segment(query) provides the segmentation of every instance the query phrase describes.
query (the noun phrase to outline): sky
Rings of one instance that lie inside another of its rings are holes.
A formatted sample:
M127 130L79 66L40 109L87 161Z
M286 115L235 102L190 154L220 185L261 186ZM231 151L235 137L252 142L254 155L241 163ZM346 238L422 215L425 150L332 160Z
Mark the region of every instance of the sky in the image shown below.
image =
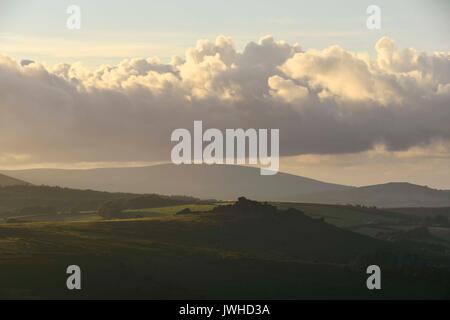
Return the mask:
M166 161L171 150L167 138L174 128L192 126L192 120L203 120L207 126L219 128L239 127L280 128L281 150L281 170L326 181L351 185L365 185L395 181L405 181L450 190L450 57L450 2L446 1L233 1L122 1L0 0L0 79L0 169L46 167L89 167L145 164ZM373 3L381 8L381 29L369 30L366 26L366 8ZM68 30L66 8L73 4L81 7L81 30Z
M277 1L238 0L222 1L194 0L188 1L178 0L156 1L134 0L127 1L87 0L2 0L0 6L0 38L2 49L17 58L37 59L47 63L83 61L88 64L116 63L127 57L140 57L157 56L168 61L172 55L183 54L185 49L201 38L213 39L221 34L233 37L239 49L246 44L268 34L291 43L299 43L305 48L316 48L321 49L333 44L339 44L350 50L372 52L374 42L384 35L394 38L400 47L413 47L422 51L450 51L448 15L450 11L450 2L445 0L425 1L374 1L349 0L342 2L318 0L314 1L285 0ZM81 7L82 28L74 32L66 29L66 9L71 3ZM382 26L381 30L367 30L366 25L366 7L374 3L381 8Z

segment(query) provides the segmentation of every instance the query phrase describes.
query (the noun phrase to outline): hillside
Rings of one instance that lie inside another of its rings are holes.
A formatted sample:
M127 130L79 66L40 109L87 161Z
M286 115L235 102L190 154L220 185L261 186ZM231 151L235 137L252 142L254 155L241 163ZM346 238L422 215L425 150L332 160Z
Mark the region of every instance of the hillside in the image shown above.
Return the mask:
M399 245L350 232L309 217L297 210L278 210L269 205L241 199L237 203L207 212L151 218L71 222L21 223L0 224L0 233L6 241L0 241L0 275L6 275L2 280L1 298L17 297L18 292L30 298L82 298L199 299L247 299L353 298L443 298L447 293L448 275L446 270L434 266L433 260L429 259L425 269L420 256L415 256L411 265L411 251ZM74 261L86 271L85 287L81 291L71 292L61 285L61 272ZM383 291L375 292L365 289L366 267L373 262L383 260ZM402 271L405 266L414 271L414 276ZM28 257L24 264L24 256Z
M450 206L450 190L438 190L423 186L416 185L408 183L388 183L384 184L355 188L351 188L344 190L329 191L309 194L298 194L297 201L334 204L359 204L367 206L392 207L441 207Z
M166 195L181 194L206 199L230 200L242 196L258 200L271 201L283 201L334 204L359 204L367 206L390 207L437 207L450 206L450 191L443 191L408 183L390 183L361 187L352 187L327 183L304 177L283 173L272 176L261 176L259 169L250 167L231 165L184 165L163 164L145 167L119 168L109 168L82 170L40 169L12 171L3 172L14 178L21 179L37 185L49 185L80 189L88 189L111 192L121 192L141 194L153 193Z
M182 196L164 196L153 194L139 195L128 193L113 193L88 190L81 190L57 187L28 185L11 186L0 187L0 215L13 216L11 215L38 214L51 214L61 212L96 211L100 205L110 201L121 201L126 203L126 208L132 209L147 208L171 205L178 205L188 203L196 203L201 200Z
M28 183L2 174L0 174L0 187L4 186L23 185L27 185Z
M350 187L326 183L311 179L284 173L279 173L273 176L261 176L259 169L250 167L225 165L184 165L162 164L148 167L120 168L114 168L82 170L39 169L31 170L9 171L8 174L35 184L55 185L79 189L89 189L113 192L118 192L172 194L183 194L201 198L230 199L235 199L240 196L244 196L259 200L267 200L294 199L296 195L332 190L345 190Z

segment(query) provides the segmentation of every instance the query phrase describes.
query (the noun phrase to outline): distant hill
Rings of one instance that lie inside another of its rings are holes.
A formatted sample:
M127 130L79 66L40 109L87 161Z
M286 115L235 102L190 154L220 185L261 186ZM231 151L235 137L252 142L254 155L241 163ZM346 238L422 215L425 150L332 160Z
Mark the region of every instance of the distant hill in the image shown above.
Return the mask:
M309 194L299 194L296 200L301 201L317 203L340 204L359 204L367 206L390 207L441 207L450 206L450 190L438 190L423 186L416 185L408 183L387 183L383 184L355 188L351 188L344 190L329 191Z
M27 185L28 183L2 174L0 174L0 187L4 186L23 185Z
M79 189L88 189L111 192L122 192L140 194L147 194L152 193L170 195L186 195L206 199L214 199L227 200L243 196L257 200L302 202L332 204L359 204L367 206L390 207L437 207L450 206L450 191L443 191L408 183L391 183L361 187L353 187L329 183L290 174L281 173L271 176L261 176L259 168L231 165L184 165L162 164L145 167L119 168L109 168L82 170L40 169L9 171L1 172L13 177L38 185L58 186Z
M235 199L240 196L244 196L258 200L278 200L295 199L297 195L336 190L346 190L350 188L346 186L321 182L311 179L285 173L281 173L271 176L261 176L258 168L230 165L184 165L163 164L145 167L93 169L85 170L37 169L32 170L8 171L10 175L37 184L54 185L79 189L89 189L113 192L152 193L171 195L178 194L188 195L201 198L230 199Z

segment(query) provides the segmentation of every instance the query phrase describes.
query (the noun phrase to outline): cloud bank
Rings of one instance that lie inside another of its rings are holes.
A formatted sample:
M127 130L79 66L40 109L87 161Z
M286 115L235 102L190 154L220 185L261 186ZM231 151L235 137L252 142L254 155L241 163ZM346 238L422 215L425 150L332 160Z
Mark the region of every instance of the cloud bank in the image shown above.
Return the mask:
M286 156L313 154L338 154L368 151L381 144L389 151L400 151L450 140L450 52L426 53L411 49L398 49L392 39L383 36L375 45L376 55L373 59L368 54L351 52L335 45L322 50L304 50L299 46L276 40L269 36L248 44L242 52L236 50L231 38L220 36L215 41L201 40L182 57L174 57L170 63L163 63L156 58L125 60L116 65L105 65L93 70L84 67L80 64L61 64L49 67L33 61L16 61L5 55L0 55L0 165L40 163L162 161L169 159L172 146L170 135L175 128L192 128L193 120L202 120L205 127L223 128L280 128L280 154Z

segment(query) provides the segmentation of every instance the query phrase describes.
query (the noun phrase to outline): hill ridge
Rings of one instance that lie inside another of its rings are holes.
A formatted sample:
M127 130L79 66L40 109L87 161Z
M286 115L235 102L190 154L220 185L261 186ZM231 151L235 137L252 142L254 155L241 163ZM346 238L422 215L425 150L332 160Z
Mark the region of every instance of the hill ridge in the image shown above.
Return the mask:
M367 206L390 207L439 207L450 206L450 190L440 190L407 182L391 182L380 184L355 187L323 182L310 178L281 172L273 176L261 176L259 168L233 165L189 165L159 164L150 166L88 169L36 169L9 171L0 171L18 179L24 180L37 185L49 185L80 189L87 189L111 192L122 192L140 194L155 193L165 195L182 194L204 199L230 200L242 196L257 200L303 202L331 204L359 204Z
M30 184L26 182L19 179L14 178L4 174L0 173L0 187L18 185L27 185Z

